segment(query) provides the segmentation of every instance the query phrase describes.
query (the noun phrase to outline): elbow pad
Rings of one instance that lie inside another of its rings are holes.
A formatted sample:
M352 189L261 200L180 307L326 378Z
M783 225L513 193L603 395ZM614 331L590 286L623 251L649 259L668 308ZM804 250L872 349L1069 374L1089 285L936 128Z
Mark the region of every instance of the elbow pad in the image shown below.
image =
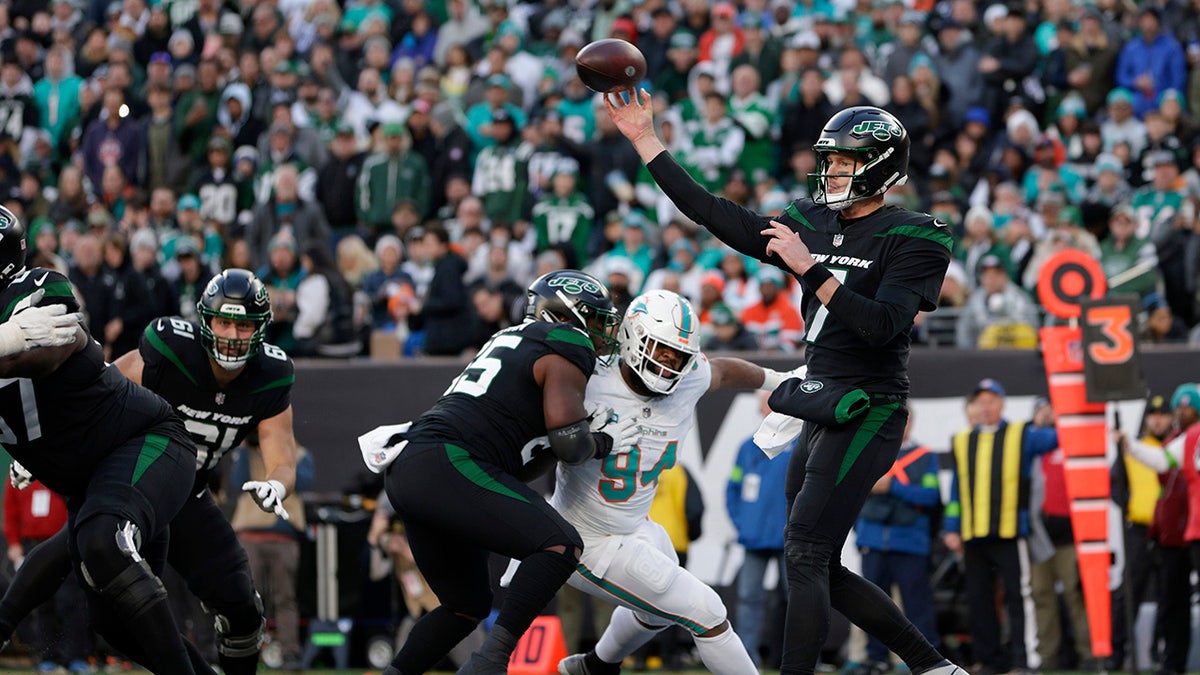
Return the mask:
M581 464L597 456L597 444L586 418L572 424L547 431L550 447L552 451L559 460L569 465ZM605 434L595 434L600 437Z

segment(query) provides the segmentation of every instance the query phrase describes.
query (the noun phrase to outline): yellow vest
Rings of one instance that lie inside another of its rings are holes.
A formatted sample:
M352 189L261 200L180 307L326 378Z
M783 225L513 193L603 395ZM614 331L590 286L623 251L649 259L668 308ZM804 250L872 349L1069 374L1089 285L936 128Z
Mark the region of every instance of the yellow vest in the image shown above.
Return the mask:
M959 489L959 503L961 510L960 535L965 542L973 538L990 536L1011 539L1019 536L1019 514L1028 499L1028 481L1022 479L1021 471L1024 422L1005 423L995 432L964 430L954 436L953 445Z
M1125 453L1124 458L1129 494L1127 509L1127 519L1129 523L1149 526L1152 520L1156 504L1161 492L1161 486L1157 475L1152 469L1137 461L1129 453ZM1161 441L1151 436L1145 436L1139 442L1157 447L1162 447Z
M686 497L688 486L687 474L681 465L677 464L671 468L660 473L658 480L658 487L649 511L649 518L659 524L666 530L676 552L682 553L687 551L689 543L686 510Z

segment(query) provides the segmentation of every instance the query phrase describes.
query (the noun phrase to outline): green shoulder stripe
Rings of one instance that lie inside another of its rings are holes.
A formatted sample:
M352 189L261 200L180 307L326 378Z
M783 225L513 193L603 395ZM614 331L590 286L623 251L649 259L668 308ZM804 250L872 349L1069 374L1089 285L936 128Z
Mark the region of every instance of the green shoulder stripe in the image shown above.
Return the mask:
M28 292L24 293L11 301L0 316L0 321L5 321L9 319L17 305L23 300L35 292L40 289L44 289L45 293L43 300L43 304L55 304L45 302L45 298L74 298L70 282L65 280L59 280L48 283L41 287L33 287L28 289Z
M177 368L194 386L198 386L198 382L183 363L178 356L154 330L154 321L145 329L144 334L149 344L165 358L177 367Z
M546 335L547 341L560 341L586 348L593 352L595 348L590 338L575 329L561 328L552 328Z
M947 232L941 228L930 228L912 225L898 225L885 232L873 235L877 237L885 237L895 235L926 239L943 246L949 251L953 251L954 243L953 237Z
M811 230L815 231L816 228L811 223L800 211L794 203L789 203L787 207L786 206L783 212L804 226Z
M296 379L293 373L264 385L252 391L251 394L257 394L272 389L292 385Z

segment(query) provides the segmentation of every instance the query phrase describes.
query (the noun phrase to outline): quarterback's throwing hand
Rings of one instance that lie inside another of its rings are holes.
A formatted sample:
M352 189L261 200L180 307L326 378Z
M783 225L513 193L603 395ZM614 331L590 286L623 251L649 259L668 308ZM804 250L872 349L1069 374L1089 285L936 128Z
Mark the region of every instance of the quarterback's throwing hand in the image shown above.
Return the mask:
M800 238L799 233L776 221L772 220L769 228L762 230L761 234L771 237L766 246L766 253L778 255L783 262L795 273L802 274L808 270L815 262L809 250Z
M266 512L272 512L285 520L291 520L282 503L286 495L286 490L281 482L274 480L266 481L248 481L242 485L242 489L247 492L261 509Z

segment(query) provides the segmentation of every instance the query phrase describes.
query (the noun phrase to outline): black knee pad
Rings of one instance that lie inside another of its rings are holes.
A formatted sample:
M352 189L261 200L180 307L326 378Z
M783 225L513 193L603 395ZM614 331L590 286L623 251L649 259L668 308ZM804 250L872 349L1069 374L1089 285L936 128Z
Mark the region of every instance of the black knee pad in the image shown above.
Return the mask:
M126 567L105 585L93 587L101 598L108 602L112 612L123 619L135 618L156 604L166 600L167 592L161 581L152 572L146 561L126 559Z
M141 559L138 550L141 545L141 533L131 522L113 515L99 514L76 526L75 535L75 544L81 562L84 579L89 586L98 590L110 585L112 581L133 563Z

